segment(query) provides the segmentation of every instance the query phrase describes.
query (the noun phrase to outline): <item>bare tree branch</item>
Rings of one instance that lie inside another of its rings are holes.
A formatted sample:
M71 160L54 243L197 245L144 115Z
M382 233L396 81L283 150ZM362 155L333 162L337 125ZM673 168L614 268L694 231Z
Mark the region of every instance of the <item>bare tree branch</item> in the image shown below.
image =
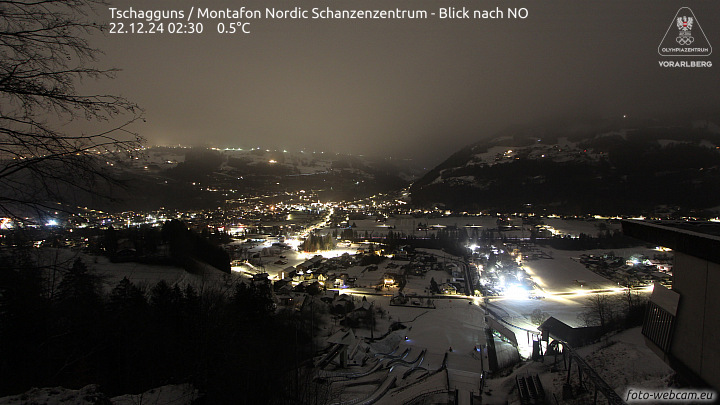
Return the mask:
M102 52L89 44L88 37L104 28L88 18L98 8L107 4L102 0L0 0L0 215L17 219L26 218L33 212L39 215L50 207L64 203L75 191L100 195L98 184L118 184L112 170L112 162L121 157L135 154L142 147L143 139L129 127L142 118L142 108L122 97L105 94L80 94L76 86L84 79L113 78L118 69L102 69L93 64ZM111 128L97 133L76 133L63 128L68 123L77 120L96 121ZM112 124L120 117L124 117L122 125Z

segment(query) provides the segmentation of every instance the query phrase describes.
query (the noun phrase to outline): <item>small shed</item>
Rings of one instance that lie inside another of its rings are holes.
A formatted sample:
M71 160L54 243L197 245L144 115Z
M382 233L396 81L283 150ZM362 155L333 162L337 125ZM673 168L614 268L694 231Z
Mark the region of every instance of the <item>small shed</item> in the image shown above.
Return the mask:
M603 328L598 326L592 327L584 327L574 328L551 316L538 327L542 334L542 340L548 342L550 338L561 340L567 342L573 347L580 347L593 342L603 335Z

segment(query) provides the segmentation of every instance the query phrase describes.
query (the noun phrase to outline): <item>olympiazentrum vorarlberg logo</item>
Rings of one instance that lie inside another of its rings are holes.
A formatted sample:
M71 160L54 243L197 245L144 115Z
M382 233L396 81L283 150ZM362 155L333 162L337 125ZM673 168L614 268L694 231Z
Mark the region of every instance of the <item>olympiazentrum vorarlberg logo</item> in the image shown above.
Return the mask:
M712 48L698 20L690 8L684 6L678 10L669 27L658 48L658 52L661 56L674 58L679 57L694 58L691 60L680 60L676 59L659 61L660 67L712 67L711 61L701 59L706 59L712 52Z

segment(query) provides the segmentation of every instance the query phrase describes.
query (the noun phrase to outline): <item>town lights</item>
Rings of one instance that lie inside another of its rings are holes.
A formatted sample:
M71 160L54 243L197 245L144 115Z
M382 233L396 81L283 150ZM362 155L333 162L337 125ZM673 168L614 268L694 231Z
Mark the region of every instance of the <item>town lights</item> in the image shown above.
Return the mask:
M0 229L11 229L14 227L10 218L0 218Z

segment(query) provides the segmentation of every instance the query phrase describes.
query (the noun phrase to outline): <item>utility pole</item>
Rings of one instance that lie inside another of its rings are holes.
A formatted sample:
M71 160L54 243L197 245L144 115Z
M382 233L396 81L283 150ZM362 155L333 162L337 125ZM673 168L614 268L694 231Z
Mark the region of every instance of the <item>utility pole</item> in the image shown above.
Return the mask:
M313 355L315 354L314 339L314 297L312 296L308 296L310 297L311 315L311 348Z
M374 337L375 319L374 307L374 303L375 302L371 303L370 313L371 317L371 340L374 341Z

